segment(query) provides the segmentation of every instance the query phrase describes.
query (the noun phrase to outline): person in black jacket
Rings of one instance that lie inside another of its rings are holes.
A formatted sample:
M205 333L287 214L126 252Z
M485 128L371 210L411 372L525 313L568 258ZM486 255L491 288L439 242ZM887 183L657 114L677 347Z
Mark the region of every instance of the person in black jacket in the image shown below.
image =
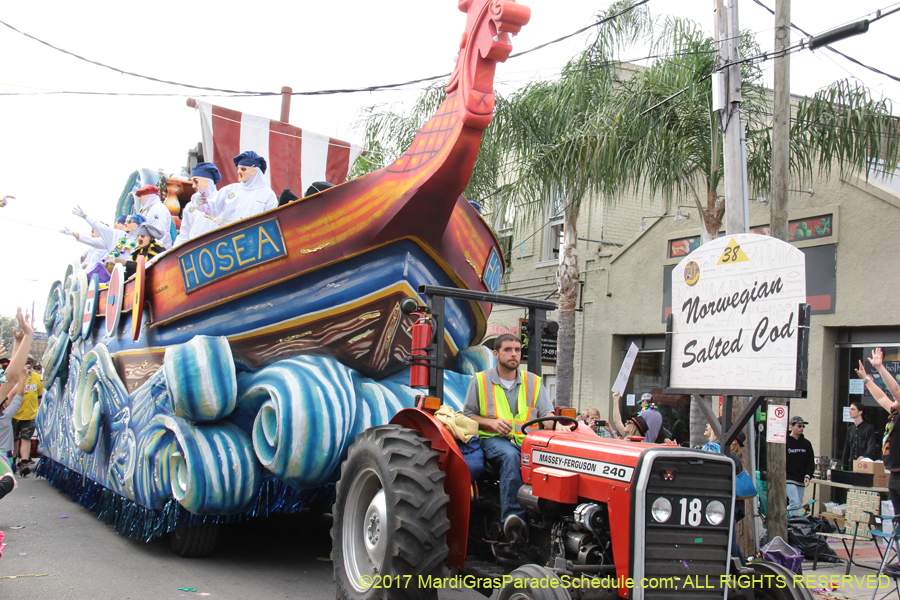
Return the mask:
M849 413L853 421L848 427L847 435L842 458L844 470L852 470L853 461L865 457L874 460L880 459L880 440L876 433L873 425L863 420L863 406L861 402L856 401L851 403Z
M788 516L795 516L799 514L799 509L802 505L806 486L808 486L815 469L815 456L811 443L802 435L807 422L797 415L790 419L790 433L787 437L786 444L786 489L789 502L788 511Z

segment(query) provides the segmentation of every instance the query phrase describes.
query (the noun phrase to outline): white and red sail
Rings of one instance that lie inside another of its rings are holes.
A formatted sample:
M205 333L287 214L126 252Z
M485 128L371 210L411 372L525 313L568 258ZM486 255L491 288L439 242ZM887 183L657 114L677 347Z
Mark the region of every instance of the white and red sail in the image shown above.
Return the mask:
M289 188L300 198L314 181L327 181L336 185L345 181L350 167L364 150L359 146L284 123L201 102L196 102L201 118L204 160L215 163L223 177L217 188L237 181L237 172L232 159L242 151L253 150L267 159L268 167L265 176L276 195Z

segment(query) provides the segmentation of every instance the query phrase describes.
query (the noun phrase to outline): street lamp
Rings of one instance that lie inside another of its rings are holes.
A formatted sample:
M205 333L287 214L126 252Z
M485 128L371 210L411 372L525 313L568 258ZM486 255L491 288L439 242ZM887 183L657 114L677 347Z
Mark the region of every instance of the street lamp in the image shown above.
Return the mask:
M677 206L676 214L672 215L665 215L645 216L641 218L641 224L640 231L642 232L647 230L647 226L644 219L651 218L672 218L676 221L684 220L690 218L690 213L688 212L682 213L681 209L682 207L689 208L693 208L686 206Z

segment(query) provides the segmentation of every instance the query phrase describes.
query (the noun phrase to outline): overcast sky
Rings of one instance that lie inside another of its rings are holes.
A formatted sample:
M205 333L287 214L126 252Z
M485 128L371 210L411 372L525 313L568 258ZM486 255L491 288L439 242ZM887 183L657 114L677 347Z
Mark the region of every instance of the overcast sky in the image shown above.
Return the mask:
M4 3L0 20L26 33L88 59L158 79L224 89L278 92L284 84L298 91L362 87L408 81L451 71L465 19L454 0L394 0L387 2L349 0L339 3L258 1L254 3L173 1L142 2L65 2L53 1ZM79 203L91 214L109 221L129 174L141 166L176 174L200 138L199 116L184 100L205 93L119 74L61 53L0 25L0 44L3 54L0 94L28 94L54 91L165 94L172 96L0 95L0 196L15 196L0 213L5 282L0 291L0 314L12 315L17 304L29 307L34 301L41 316L49 286L86 247L55 231L67 225L89 234L87 224L69 213ZM361 108L374 104L411 102L422 90L421 84L398 91L293 98L290 121L295 125L360 144L360 136L351 128ZM532 20L513 41L514 52L528 49L575 31L595 21L594 15L609 4L604 0L524 0L532 10ZM800 52L792 57L792 93L809 94L839 78L856 77L878 93L900 101L900 83L856 66L826 50ZM506 93L532 79L552 77L585 44L586 33L497 67L498 90ZM814 35L888 7L887 1L793 0L792 21ZM900 24L900 13L872 24L868 34L835 45L858 60L899 76L891 34ZM712 32L713 0L650 0L651 13L658 17L670 14L694 20ZM765 51L774 45L774 18L751 0L740 1L741 27L755 32ZM216 97L206 101L271 118L279 117L280 98ZM771 60L764 65L771 86ZM762 0L773 8L775 0Z

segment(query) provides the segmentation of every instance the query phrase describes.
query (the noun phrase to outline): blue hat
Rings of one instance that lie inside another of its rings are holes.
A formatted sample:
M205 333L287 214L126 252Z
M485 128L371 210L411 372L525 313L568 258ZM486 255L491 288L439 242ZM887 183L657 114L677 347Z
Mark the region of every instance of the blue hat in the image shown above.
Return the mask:
M127 219L127 215L121 215L114 221L118 224L125 224L125 223Z
M147 221L146 220L142 215L138 214L128 215L128 219L135 223L139 226Z
M233 158L235 167L243 165L244 166L256 167L260 168L263 173L265 173L267 168L267 164L265 159L254 151L245 151Z
M203 177L212 180L214 184L218 184L221 178L221 175L217 167L212 163L206 162L202 162L193 167L191 171L191 176Z

